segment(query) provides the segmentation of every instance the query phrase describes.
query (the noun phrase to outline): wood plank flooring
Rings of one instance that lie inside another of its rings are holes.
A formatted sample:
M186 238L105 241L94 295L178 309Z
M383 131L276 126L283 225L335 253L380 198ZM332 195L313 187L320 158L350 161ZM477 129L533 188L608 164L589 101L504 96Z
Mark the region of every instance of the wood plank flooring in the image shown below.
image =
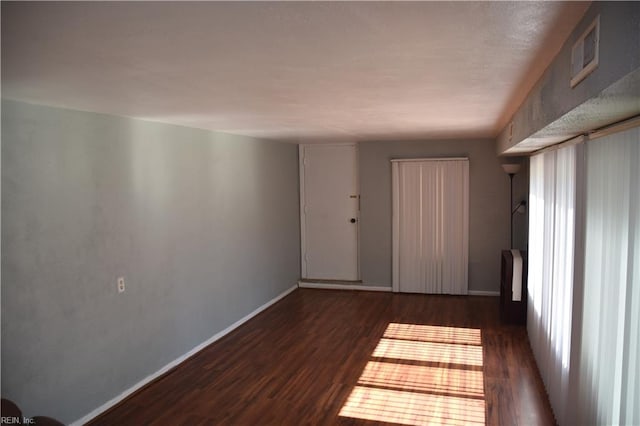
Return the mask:
M498 297L406 295L368 292L299 289L220 340L211 345L94 420L92 425L210 425L219 424L258 425L293 425L308 424L337 425L422 424L451 425L554 425L554 419L531 352L524 327L502 325L499 320Z

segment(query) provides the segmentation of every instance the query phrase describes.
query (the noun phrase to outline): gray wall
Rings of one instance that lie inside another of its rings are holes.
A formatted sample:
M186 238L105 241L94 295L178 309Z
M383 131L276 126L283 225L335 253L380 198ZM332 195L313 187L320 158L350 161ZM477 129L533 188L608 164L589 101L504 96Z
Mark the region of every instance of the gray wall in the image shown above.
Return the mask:
M297 145L263 141L188 128L6 101L2 105L2 396L16 401L27 415L49 415L65 422L75 421L295 284L299 276L299 229ZM126 293L116 293L116 277L126 277Z
M468 157L470 163L469 290L484 291L499 291L500 251L509 247L509 179L502 169L494 149L495 140L464 140L458 141L446 140L442 141L380 142L364 142L359 144L359 157L361 201L360 239L361 273L364 284L378 286L390 286L392 278L392 222L391 169L390 160L395 158L446 157ZM526 197L528 181L527 167L514 178L514 202ZM516 247L523 248L526 242L526 217L518 217L516 223Z
M502 153L595 96L640 67L640 2L594 2L568 38L561 50L511 119L513 126L513 134L511 138L508 124L497 139L497 152ZM574 88L570 88L571 50L575 42L592 22L600 14L599 66ZM622 95L613 103L608 105L608 109L621 109L626 102L629 109L637 111L637 103ZM587 116L578 118L593 119ZM612 114L608 110L602 113Z

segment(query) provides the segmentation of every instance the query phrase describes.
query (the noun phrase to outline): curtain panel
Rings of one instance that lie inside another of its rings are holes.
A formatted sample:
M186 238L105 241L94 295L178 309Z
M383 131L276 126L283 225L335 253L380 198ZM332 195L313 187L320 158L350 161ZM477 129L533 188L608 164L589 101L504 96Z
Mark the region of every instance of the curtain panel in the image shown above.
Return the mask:
M619 425L640 425L640 215L640 127L587 142L586 153L586 192L584 280L582 318L579 336L579 365L575 388L578 393L574 417L578 424Z
M572 304L574 266L576 190L576 146L571 146L548 152L531 157L530 171L529 262L527 328L531 346L557 420L561 424L565 424L565 410L569 386Z
M426 159L424 160L394 160L392 164L393 208L393 291L419 293L450 294L468 294L468 233L469 163L467 159Z

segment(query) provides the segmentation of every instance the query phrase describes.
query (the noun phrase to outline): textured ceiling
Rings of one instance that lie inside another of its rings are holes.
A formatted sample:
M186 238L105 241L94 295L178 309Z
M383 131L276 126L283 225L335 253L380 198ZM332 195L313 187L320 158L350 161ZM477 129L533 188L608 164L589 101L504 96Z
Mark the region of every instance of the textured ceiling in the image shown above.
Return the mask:
M121 115L253 136L297 140L369 140L374 139L492 137L498 133L535 83L586 9L588 3L530 2L381 2L274 2L228 3L134 2L2 3L2 96L35 103Z

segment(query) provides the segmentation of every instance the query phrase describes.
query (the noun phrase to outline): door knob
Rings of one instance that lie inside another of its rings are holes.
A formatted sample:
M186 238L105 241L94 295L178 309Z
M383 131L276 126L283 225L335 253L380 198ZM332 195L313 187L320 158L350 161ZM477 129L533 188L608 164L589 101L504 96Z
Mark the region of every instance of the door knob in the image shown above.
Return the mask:
M356 223L357 219L356 221L356 218L351 218L350 221L352 223Z

